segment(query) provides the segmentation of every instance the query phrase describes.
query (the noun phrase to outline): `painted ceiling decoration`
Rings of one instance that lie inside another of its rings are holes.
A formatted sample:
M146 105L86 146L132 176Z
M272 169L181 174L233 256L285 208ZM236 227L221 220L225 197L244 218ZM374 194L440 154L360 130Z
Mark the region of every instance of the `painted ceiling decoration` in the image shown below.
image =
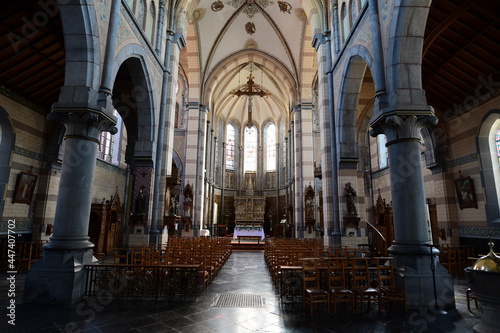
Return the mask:
M284 1L278 1L278 4L280 11L286 13L291 14L292 7L288 2Z
M250 18L254 17L256 13L260 12L260 8L266 8L270 5L274 5L274 2L267 0L232 0L225 3L235 8L239 8L244 6L242 12L246 14ZM278 1L278 5L281 12L285 12L291 14L292 6L288 2L284 1ZM221 11L224 7L224 2L218 0L213 2L211 6L212 11L216 12Z
M252 22L247 22L245 26L246 32L251 35L255 33L256 32L256 28L254 23Z

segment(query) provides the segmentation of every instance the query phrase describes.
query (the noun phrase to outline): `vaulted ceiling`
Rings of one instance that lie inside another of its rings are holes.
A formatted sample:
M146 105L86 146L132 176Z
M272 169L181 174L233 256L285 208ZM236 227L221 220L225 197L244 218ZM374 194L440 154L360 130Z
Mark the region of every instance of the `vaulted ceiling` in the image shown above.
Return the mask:
M265 91L265 97L253 96L251 103L254 123L261 124L270 119L275 121L288 116L291 107L297 100L304 62L303 52L307 48L312 51L310 39L304 38L308 28L307 18L298 1L242 0L220 1L199 1L191 16L192 30L196 32L196 47L189 47L185 52L195 58L200 71L201 92L206 104L210 106L218 118L235 120L243 125L247 122L249 99L247 95L236 95L235 92L245 86L252 74L254 84ZM183 63L187 65L188 58ZM189 62L191 66L195 59Z
M269 92L268 97L255 97L253 103L254 119L260 123L266 119L278 119L287 114L290 106L297 102L305 71L315 71L314 53L310 46L308 20L298 1L242 0L212 1L199 1L191 14L192 31L196 33L196 47L188 50L189 54L183 56L183 67L196 68L202 92L200 98L216 112L227 119L234 118L245 124L249 98L236 96L232 93L245 85L251 72L257 85ZM497 87L500 76L500 2L496 0L473 1L469 0L441 0L432 2L426 28L422 63L423 87L426 91L429 103L439 110L446 110L456 104L462 104ZM58 13L45 22L39 22L32 32L26 22L33 22L35 14L43 11L36 0L19 0L0 2L0 90L5 94L13 93L39 106L38 111L49 113L51 104L57 101L60 88L64 84L65 56L61 21ZM305 54L313 54L307 61Z

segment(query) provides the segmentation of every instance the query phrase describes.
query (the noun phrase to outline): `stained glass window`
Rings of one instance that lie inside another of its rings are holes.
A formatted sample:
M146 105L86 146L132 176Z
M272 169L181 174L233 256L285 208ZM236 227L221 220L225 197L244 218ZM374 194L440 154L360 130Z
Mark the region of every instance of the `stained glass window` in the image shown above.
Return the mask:
M244 148L244 171L257 171L257 147L258 149L257 140L258 142L257 130L255 126L250 127L252 128L245 127Z
M266 167L267 171L275 171L276 169L276 128L274 124L270 123L266 128L265 136L266 138Z
M120 156L119 152L120 146L121 135L122 119L116 110L114 110L113 114L117 119L117 123L115 127L119 130L114 136L109 132L102 132L99 140L100 142L98 154L98 158L117 165L119 164Z
M232 124L228 124L227 126L226 141L226 169L229 170L234 170L235 162L234 164L235 154L235 143L236 133L235 128Z
M496 136L496 140L497 156L499 159L499 163L500 161L500 127L497 131Z
M378 158L378 160L380 169L384 168L388 166L388 154L386 145L387 141L387 137L383 134L379 134L377 137Z

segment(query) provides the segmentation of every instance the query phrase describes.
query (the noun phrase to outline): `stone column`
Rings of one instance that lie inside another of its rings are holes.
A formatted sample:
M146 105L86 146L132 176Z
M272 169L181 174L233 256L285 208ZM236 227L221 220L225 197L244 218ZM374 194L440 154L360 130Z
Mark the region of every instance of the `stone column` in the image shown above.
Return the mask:
M408 307L434 307L434 294L433 281L435 277L438 304L447 308L454 307L453 284L447 270L436 262L439 251L431 247L431 241L428 237L426 207L421 155L420 129L427 124L437 124L437 119L430 109L419 111L394 111L382 114L372 122L372 135L380 134L382 130L386 135L389 160L394 224L394 241L389 250L395 258L394 266L397 270L396 279L398 286L407 291ZM435 273L433 278L431 263L435 264Z
M66 127L64 139L66 141L63 158L58 196L56 209L53 235L50 240L43 248L43 258L36 262L26 277L24 296L25 302L62 303L72 303L84 295L86 272L83 265L93 263L93 244L89 241L88 232L93 183L96 164L97 151L99 143L98 139L103 130L116 134L116 118L100 111L88 109L84 110L80 108L74 110L66 108L53 110L48 119L62 121Z

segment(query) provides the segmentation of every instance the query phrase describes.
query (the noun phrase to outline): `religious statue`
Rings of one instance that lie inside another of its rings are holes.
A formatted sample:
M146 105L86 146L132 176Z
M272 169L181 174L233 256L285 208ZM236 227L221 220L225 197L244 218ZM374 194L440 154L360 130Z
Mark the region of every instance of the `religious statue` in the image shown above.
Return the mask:
M248 175L247 178L247 190L246 192L248 196L253 196L254 192L254 179L253 181L252 175Z
M191 217L192 203L192 198L190 196L186 196L184 200L184 212L186 217Z
M135 208L134 215L140 215L142 216L146 215L146 203L144 193L143 194L143 189L141 188L135 202Z
M311 196L306 199L306 219L314 219L314 198L315 197Z
M170 200L169 215L172 216L177 216L178 214L178 196L172 196Z
M345 184L344 193L345 198L346 196L347 213L350 215L357 215L357 213L355 205L355 201L356 191L352 187L350 182L349 182Z

